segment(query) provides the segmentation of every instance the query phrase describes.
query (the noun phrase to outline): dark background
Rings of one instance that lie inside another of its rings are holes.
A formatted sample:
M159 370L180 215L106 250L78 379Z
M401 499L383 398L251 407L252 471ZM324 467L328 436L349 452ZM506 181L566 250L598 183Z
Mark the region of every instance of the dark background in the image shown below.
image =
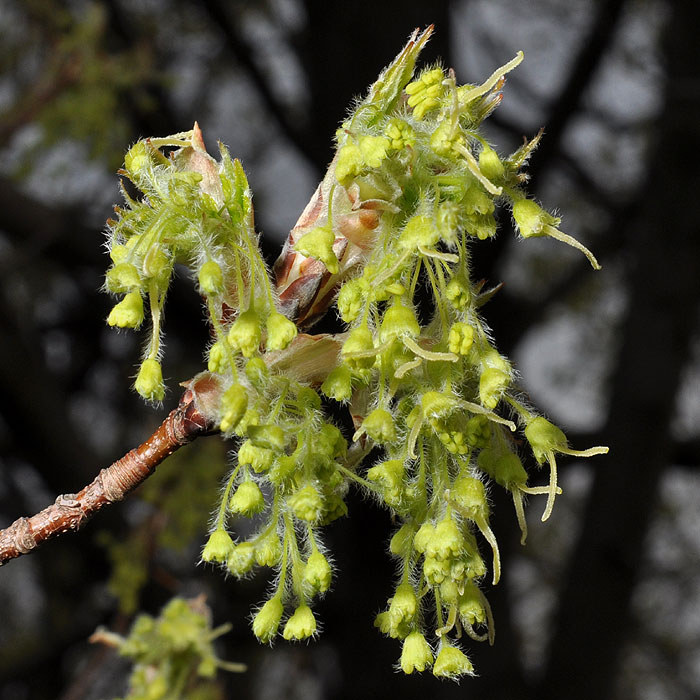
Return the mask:
M534 403L566 429L574 447L609 444L609 457L561 464L563 493L548 524L539 524L542 502L530 504L530 541L521 549L512 505L496 494L494 524L504 561L504 578L488 595L496 616L496 645L467 647L480 676L454 684L393 673L400 645L381 636L371 623L392 590L392 567L385 553L391 522L358 495L350 499L350 517L330 526L327 538L339 569L334 589L318 607L325 631L312 645L259 647L248 628L248 610L264 598L265 576L238 583L195 564L226 456L218 438L202 439L159 468L147 503L137 495L99 515L83 532L60 539L0 570L0 700L111 698L124 692L125 664L85 640L99 623L126 632L130 605L119 607L107 584L113 568L103 532L123 543L120 572L130 582L147 573L137 607L155 614L171 595L207 593L216 625L230 619L235 627L221 642L220 656L248 663L248 673L222 678L225 697L272 698L459 697L519 700L688 699L700 696L700 345L698 341L700 92L699 3L655 0L494 0L373 2L116 0L96 3L4 0L0 9L0 527L46 506L57 494L78 490L105 466L143 440L177 401L176 383L199 371L206 333L190 280L178 280L166 307L166 373L172 389L160 412L143 407L129 388L141 340L104 328L110 302L99 290L106 263L101 229L119 195L115 174L125 150L139 136L171 134L199 122L211 151L219 138L244 162L255 196L258 227L271 262L332 156L331 138L352 97L363 92L416 26L437 25L423 59L455 67L459 82L479 82L523 48L526 62L508 77L503 104L488 122L488 138L505 154L545 125L546 136L530 167L532 192L563 216L563 228L594 250L604 269L594 274L584 259L551 240L515 243L505 215L498 240L474 246L475 275L506 287L484 310L501 351L514 357ZM164 508L181 472L191 479L186 503ZM169 522L173 510L191 513L191 523Z

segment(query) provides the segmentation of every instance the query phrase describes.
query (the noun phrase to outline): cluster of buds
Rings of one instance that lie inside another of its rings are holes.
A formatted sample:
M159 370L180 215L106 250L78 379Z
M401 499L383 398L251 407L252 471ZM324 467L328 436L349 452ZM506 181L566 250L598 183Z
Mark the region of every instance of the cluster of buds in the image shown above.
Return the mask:
M323 525L347 513L344 496L350 482L358 484L393 512L400 524L389 545L399 567L399 584L375 623L384 634L402 641L400 668L407 673L429 669L437 676L455 678L472 672L472 664L457 643L463 633L475 640L494 640L492 613L480 586L490 569L479 548L486 541L493 584L500 578L500 555L490 524L489 483L510 491L525 541L523 494L546 494L545 520L558 492L556 454L587 456L608 451L600 446L580 453L569 449L563 432L522 403L510 361L498 352L479 311L492 293L471 281L469 267L471 244L497 234L496 209L509 210L522 237L551 236L579 248L597 269L592 253L558 229L559 221L526 195L522 170L540 135L506 158L500 157L479 132L479 125L499 103L506 74L522 60L521 53L480 85L458 86L453 73L434 66L414 75L416 59L431 33L415 33L337 132L337 153L321 185L289 237L271 283L256 244L250 193L241 167L222 147L220 163L206 154L198 131L139 143L128 153L125 173L147 197L131 200L112 225L111 252L115 265L107 273L108 290L126 295L109 316L113 326L138 326L143 317L142 294L150 299L153 334L135 386L148 400L163 398L158 364L160 315L173 262L191 268L206 303L214 340L208 350L208 385L217 388L205 403L225 436L237 441L235 466L228 477L202 558L241 578L260 565L277 571L273 592L253 617L253 631L261 641L306 639L318 632L311 602L329 589L333 570L318 533ZM348 331L333 337L296 334L334 301ZM521 428L537 464L549 464L549 485L531 487L513 436ZM350 449L340 430L324 417L322 395L328 400L349 404L355 428ZM229 527L239 517L255 519L254 534L241 541ZM379 463L363 468L361 458L376 447L384 451ZM432 300L432 317L417 312L419 294ZM158 373L158 387L140 376ZM163 146L179 149L166 158Z

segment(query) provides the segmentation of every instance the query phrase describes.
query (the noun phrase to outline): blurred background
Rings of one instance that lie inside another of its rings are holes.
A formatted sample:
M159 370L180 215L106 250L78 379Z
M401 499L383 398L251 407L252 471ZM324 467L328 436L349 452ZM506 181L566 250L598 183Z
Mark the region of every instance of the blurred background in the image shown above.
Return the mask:
M533 403L568 432L573 447L610 444L609 457L561 464L562 495L548 524L538 522L544 504L533 498L529 508L530 538L522 548L512 505L495 493L493 522L505 564L502 582L488 593L496 618L496 644L466 646L480 676L455 684L393 672L401 648L371 625L392 590L393 569L386 552L392 522L359 495L350 498L350 516L328 527L327 539L339 569L334 589L318 608L325 630L314 644L260 647L249 630L248 611L265 597L265 575L241 583L196 564L227 457L219 438L205 438L177 453L128 501L101 512L81 533L62 538L0 569L0 700L113 698L124 693L128 665L111 651L85 641L99 624L125 633L138 609L155 614L172 595L206 595L216 625L231 620L234 630L219 641L219 656L248 664L248 673L221 677L222 698L369 698L390 692L403 698L683 700L700 697L700 225L698 212L700 135L700 3L655 0L477 0L328 3L317 0L114 0L108 1L0 0L0 528L48 505L57 494L78 491L107 465L146 438L178 400L177 384L201 369L206 331L190 279L178 279L166 308L165 373L172 388L161 411L148 410L130 390L141 338L105 328L110 299L99 291L106 266L103 226L119 196L117 172L127 147L139 137L185 131L198 119L210 151L220 139L242 160L255 196L257 226L271 262L332 157L332 135L350 103L396 54L413 28L434 23L437 29L422 58L454 67L460 82L480 82L522 48L526 61L508 77L503 104L486 124L490 141L505 155L545 126L545 139L530 163L531 192L563 217L562 228L594 250L604 269L594 274L581 255L549 239L518 242L504 214L499 238L473 246L476 276L505 286L484 311L501 351L514 358Z

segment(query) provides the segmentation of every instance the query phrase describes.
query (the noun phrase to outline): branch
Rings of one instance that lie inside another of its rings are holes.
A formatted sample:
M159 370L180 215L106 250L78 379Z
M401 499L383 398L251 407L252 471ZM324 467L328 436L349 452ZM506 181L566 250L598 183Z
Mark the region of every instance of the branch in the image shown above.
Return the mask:
M194 389L195 380L183 394L178 407L169 414L160 426L145 442L105 469L101 470L97 477L77 494L65 494L58 496L54 503L30 518L22 517L0 533L0 565L9 560L30 552L46 540L64 533L81 529L90 518L104 506L121 500L152 474L160 463L182 446L201 436L214 432L214 423L201 412L197 394Z

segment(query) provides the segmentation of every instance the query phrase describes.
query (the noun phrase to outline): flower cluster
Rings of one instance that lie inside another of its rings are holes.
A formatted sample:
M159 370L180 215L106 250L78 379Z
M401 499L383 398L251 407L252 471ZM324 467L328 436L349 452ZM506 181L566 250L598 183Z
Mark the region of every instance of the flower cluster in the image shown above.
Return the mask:
M434 66L414 75L416 58L431 33L415 34L337 132L337 154L307 211L292 232L278 264L276 286L269 279L256 244L249 191L241 166L223 150L220 164L205 153L198 130L169 139L140 142L128 153L125 172L146 197L128 202L113 225L108 290L125 295L109 316L112 326L139 326L144 295L150 302L153 334L135 386L148 400L163 398L159 353L159 319L173 262L191 267L206 303L214 340L208 351L209 384L216 399L207 403L224 436L237 440L236 461L225 487L202 558L241 578L260 565L277 571L272 592L253 617L253 631L261 641L306 639L318 631L311 603L331 586L332 566L320 540L320 527L347 513L344 496L350 482L360 485L394 513L400 525L389 546L399 568L398 585L375 624L384 634L402 641L400 667L406 674L431 668L435 676L455 678L472 672L472 665L457 643L463 632L474 640L494 640L493 620L480 586L490 568L494 585L501 575L498 545L490 526L489 484L498 484L511 493L525 541L522 494L546 494L545 520L558 492L556 454L587 456L608 451L600 446L581 453L569 450L564 433L521 402L510 361L499 352L478 310L491 295L470 279L471 244L497 234L496 209L510 211L522 237L549 235L579 248L597 269L593 254L557 228L560 222L526 195L522 170L540 135L507 157L500 157L481 135L479 125L499 103L506 74L522 61L521 53L480 85L458 86L453 73ZM333 337L302 335L281 309L304 325L334 300L348 331ZM549 464L549 486L531 487L513 436L521 428L538 465ZM355 429L350 448L341 431L324 417L321 394L329 401L350 402ZM245 540L231 535L230 521L250 517L259 526ZM375 446L384 452L377 464L363 467L362 458ZM417 312L420 295L430 298L433 315ZM481 540L491 549L490 564L482 557ZM179 148L168 158L161 147Z

